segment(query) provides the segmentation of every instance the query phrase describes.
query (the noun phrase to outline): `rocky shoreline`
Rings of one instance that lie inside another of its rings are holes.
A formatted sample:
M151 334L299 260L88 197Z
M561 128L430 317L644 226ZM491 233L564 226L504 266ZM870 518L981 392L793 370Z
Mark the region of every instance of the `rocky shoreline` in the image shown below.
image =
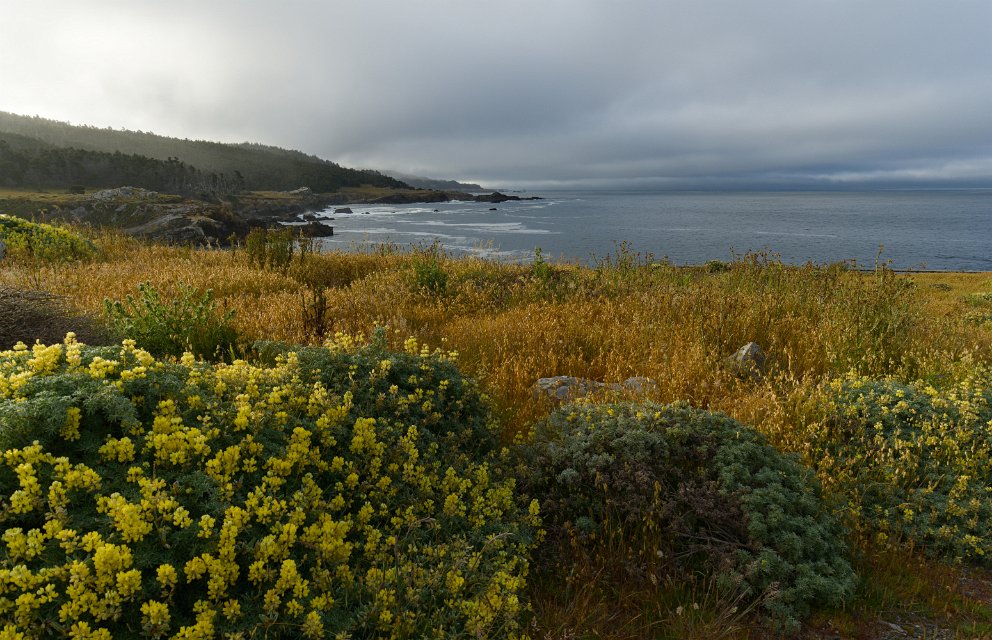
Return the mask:
M119 228L128 234L167 243L227 246L233 238L242 238L253 228L275 227L282 223L298 221L302 217L335 205L352 204L408 204L459 201L495 203L541 199L537 197L523 197L495 192L483 194L418 189L363 192L359 190L336 193L318 194L306 187L286 192L257 192L227 195L210 195L198 200L127 186L84 194L60 195L55 198L26 195L22 197L0 199L0 211L47 221L61 221ZM331 235L331 227L312 219L300 229L302 233L315 237Z

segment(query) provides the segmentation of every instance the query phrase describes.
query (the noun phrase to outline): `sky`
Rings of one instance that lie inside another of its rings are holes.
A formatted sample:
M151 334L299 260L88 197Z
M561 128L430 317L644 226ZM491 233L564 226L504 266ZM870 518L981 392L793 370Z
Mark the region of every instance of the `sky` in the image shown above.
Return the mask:
M992 2L985 0L541 0L486 2L479 0L0 0L0 110L82 124L228 142L251 141L302 150L346 165L519 188L659 188L992 186Z

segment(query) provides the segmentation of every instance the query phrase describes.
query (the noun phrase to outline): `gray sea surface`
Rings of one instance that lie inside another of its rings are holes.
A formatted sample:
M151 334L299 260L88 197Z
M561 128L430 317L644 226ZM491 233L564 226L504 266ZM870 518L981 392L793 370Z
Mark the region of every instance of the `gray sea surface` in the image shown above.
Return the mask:
M321 241L325 250L360 250L386 242L404 247L439 242L451 255L472 254L508 261L530 262L539 247L545 259L588 263L616 253L622 242L631 251L680 264L697 264L712 260L726 260L750 252L769 252L792 264L854 261L858 267L872 267L878 259L895 268L966 271L992 271L992 189L969 190L915 190L848 192L688 192L552 191L514 194L522 197L539 196L544 199L498 203L454 202L408 205L340 205L317 213L334 227L334 236ZM354 213L333 213L342 206L350 207Z

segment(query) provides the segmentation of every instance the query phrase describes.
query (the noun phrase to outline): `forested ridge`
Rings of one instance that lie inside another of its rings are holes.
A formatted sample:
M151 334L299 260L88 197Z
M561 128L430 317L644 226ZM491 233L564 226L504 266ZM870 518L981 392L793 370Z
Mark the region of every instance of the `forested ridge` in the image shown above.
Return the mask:
M235 192L244 189L244 181L237 172L232 176L214 173L205 173L190 165L175 158L160 160L134 154L113 153L50 145L36 139L9 133L0 133L0 186L7 187L60 188L113 187L128 184L163 192L187 194L203 191Z
M38 117L24 116L0 111L0 185L19 187L67 187L77 183L92 186L118 186L126 184L159 190L180 192L258 190L287 190L306 185L316 192L331 192L343 187L366 185L386 187L406 187L404 183L375 171L350 169L302 152L253 143L232 144L167 137L145 132L74 125Z

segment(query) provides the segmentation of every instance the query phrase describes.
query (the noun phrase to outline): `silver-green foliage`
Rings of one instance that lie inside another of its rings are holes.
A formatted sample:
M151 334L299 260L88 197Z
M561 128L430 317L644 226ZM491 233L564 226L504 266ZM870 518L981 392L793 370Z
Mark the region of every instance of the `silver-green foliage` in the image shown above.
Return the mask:
M852 596L856 583L843 532L837 518L825 510L815 476L792 457L776 451L756 431L724 415L694 409L685 404L663 405L649 404L574 405L560 409L538 427L533 442L527 446L529 475L524 485L540 499L550 540L578 542L579 548L595 547L618 530L641 562L634 572L709 573L727 590L758 604L761 613L785 628L795 628L813 604L840 606Z

